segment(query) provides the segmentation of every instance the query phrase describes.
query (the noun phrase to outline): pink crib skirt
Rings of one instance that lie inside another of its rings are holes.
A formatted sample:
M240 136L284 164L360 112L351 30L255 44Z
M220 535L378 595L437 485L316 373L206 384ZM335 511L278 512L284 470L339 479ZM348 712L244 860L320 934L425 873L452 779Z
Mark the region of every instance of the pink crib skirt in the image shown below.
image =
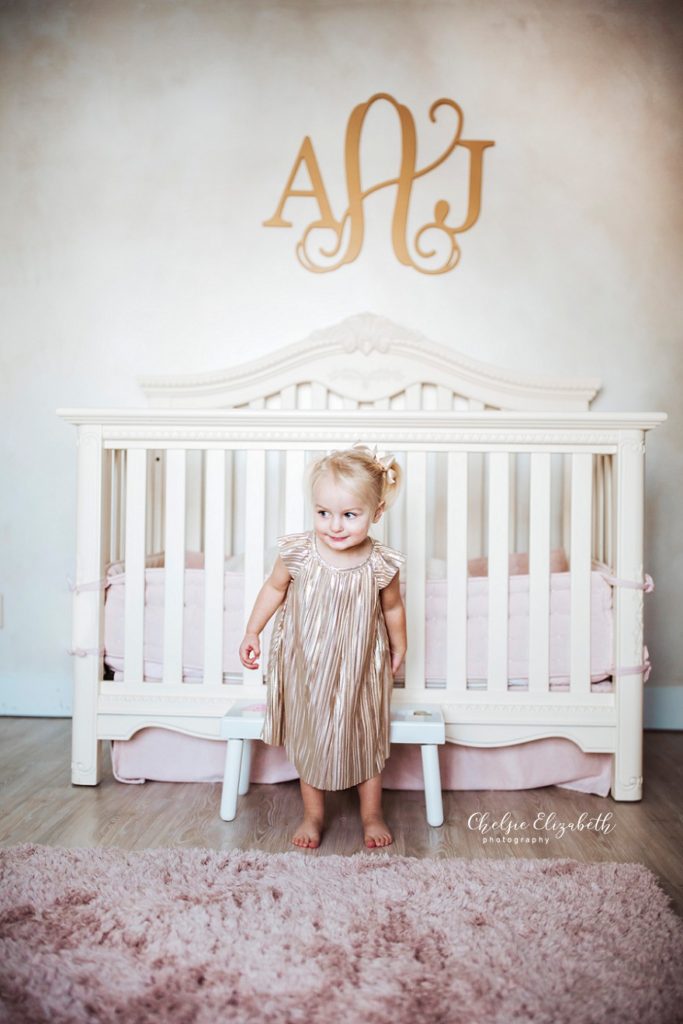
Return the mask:
M610 792L612 755L605 753L585 753L573 742L564 738L545 738L509 746L489 748L470 747L450 742L439 748L442 786L446 790L517 790L555 785L585 793L607 796ZM226 741L193 737L160 728L141 729L130 741L112 741L112 763L114 775L120 782L139 783L146 781L197 782L220 782L223 777ZM401 744L393 747L383 773L383 788L421 790L423 783L420 751L418 746ZM256 739L253 743L250 780L255 783L275 783L299 778L297 771L286 758L284 748L269 746Z

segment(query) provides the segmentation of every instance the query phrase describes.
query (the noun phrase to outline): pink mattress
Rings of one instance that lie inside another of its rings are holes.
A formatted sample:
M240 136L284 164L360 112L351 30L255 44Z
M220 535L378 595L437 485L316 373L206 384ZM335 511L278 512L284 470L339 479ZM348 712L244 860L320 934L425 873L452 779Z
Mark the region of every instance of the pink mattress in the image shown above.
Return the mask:
M606 797L610 790L611 754L586 754L566 738L549 738L505 747L473 748L449 742L439 751L443 788L463 790L539 788L550 784ZM156 728L146 728L129 740L112 742L112 761L115 777L121 782L168 781L218 781L222 780L225 742L198 738ZM550 601L550 690L568 690L569 646L570 576L563 551L551 552ZM528 689L528 562L526 554L510 555L508 689ZM467 688L475 690L487 686L488 586L486 558L469 562ZM434 559L428 565L426 588L426 685L435 687L444 686L446 661L446 594L445 563ZM596 563L591 576L591 690L598 692L611 692L612 622L612 592ZM203 555L189 551L186 558L183 652L183 680L201 680L203 669ZM144 679L155 680L162 677L164 580L163 553L148 557L145 578ZM238 652L244 618L242 557L226 558L223 680L234 681L242 676ZM124 623L125 575L123 562L108 566L105 608L105 664L114 671L114 680L122 679ZM422 789L419 749L411 745L396 745L383 773L384 788ZM267 783L299 778L297 772L284 756L284 750L255 741L250 780ZM261 636L262 648L267 650L273 619ZM273 562L277 549L266 551L266 566Z
M550 583L550 690L568 690L570 666L570 575L563 551L552 551ZM527 555L512 555L510 562L509 597L508 689L528 689L529 581ZM485 689L487 675L488 611L488 582L485 558L470 561L467 607L467 689ZM446 685L446 583L444 562L433 559L429 565L426 585L425 668L427 685L437 687ZM189 551L186 557L183 644L183 679L189 682L203 678L203 611L204 589L203 555ZM590 659L592 690L612 690L612 592L601 571L591 572L591 650ZM145 575L145 603L143 652L145 680L161 680L163 655L164 577L162 554L149 557ZM242 669L238 652L243 633L244 614L243 579L238 558L226 559L224 594L224 630L223 667L224 681L241 681ZM114 680L123 678L125 577L123 562L108 567L105 609L105 664L114 671ZM268 649L274 617L261 636L262 651ZM272 551L267 551L265 565L270 564ZM395 679L403 680L403 667ZM405 584L401 581L401 592L405 598Z

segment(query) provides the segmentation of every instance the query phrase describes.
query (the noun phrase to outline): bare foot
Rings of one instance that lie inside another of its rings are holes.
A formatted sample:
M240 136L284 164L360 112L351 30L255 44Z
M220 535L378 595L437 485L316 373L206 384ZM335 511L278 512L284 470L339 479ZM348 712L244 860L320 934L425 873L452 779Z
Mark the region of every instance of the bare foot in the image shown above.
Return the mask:
M319 846L322 829L322 822L316 819L305 816L292 837L292 842L299 847L310 848L315 848Z
M371 848L387 846L393 842L393 837L383 818L380 816L368 818L363 821L365 846Z

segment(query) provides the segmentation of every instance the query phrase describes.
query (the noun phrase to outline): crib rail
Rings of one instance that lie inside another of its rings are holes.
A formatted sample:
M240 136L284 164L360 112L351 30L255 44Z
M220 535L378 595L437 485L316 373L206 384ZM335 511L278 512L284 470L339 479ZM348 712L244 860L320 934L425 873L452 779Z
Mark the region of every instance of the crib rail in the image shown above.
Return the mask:
M402 499L386 516L376 536L406 552L405 593L409 637L404 686L395 689L395 700L433 700L445 707L448 721L462 724L461 741L476 742L480 725L499 743L514 716L526 707L525 735L557 735L556 708L572 709L577 723L593 727L594 749L611 749L618 700L630 700L635 715L643 677L633 673L617 693L591 693L591 561L600 560L618 577L642 583L644 433L666 418L663 414L466 412L447 410L219 410L58 410L58 414L79 428L77 583L102 578L110 561L125 560L125 644L123 681L103 679L104 594L79 588L74 595L73 647L92 652L75 660L74 719L98 717L97 737L129 735L143 724L164 724L201 735L217 735L217 720L236 696L264 699L264 678L244 668L241 678L224 679L224 556L244 555L244 624L267 571L264 553L278 534L310 528L301 481L307 459L359 440L396 452L406 474ZM565 548L570 568L571 663L568 693L550 692L550 556L553 545ZM512 694L508 689L509 556L521 550L529 554L529 690ZM485 690L472 691L467 684L467 613L468 561L478 556L488 558L488 666ZM446 563L447 671L440 687L430 686L425 671L426 582L430 559L440 555ZM201 679L183 680L183 624L187 548L204 553L204 665ZM164 550L163 675L159 682L144 679L145 559ZM642 663L642 591L625 589L615 593L614 670ZM81 751L74 747L74 780L99 776L94 749L84 730Z

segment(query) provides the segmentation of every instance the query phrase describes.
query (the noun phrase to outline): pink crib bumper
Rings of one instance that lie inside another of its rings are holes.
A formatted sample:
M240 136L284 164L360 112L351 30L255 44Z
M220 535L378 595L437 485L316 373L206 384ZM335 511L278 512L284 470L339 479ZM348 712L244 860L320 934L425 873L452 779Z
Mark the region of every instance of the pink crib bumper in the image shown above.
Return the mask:
M552 551L550 583L550 689L567 690L570 671L570 623L571 577L562 551ZM488 675L488 581L486 559L471 560L467 585L467 677L469 689L482 688ZM529 660L529 583L527 555L515 554L510 559L508 670L510 687L527 685ZM611 688L613 636L612 587L602 567L595 563L591 576L590 667L592 683L602 690ZM426 580L425 669L427 684L443 685L446 677L447 627L447 585L443 563L432 559L431 577ZM183 638L183 680L201 680L203 669L204 576L202 555L188 551L185 574ZM153 681L163 678L164 571L163 554L149 557L145 575L144 642L144 677ZM223 664L224 678L242 679L238 650L242 638L244 575L233 567L238 559L226 560L224 591L224 623ZM105 662L120 680L124 657L125 573L121 562L109 567L105 614ZM272 618L261 638L262 649L267 652L273 623ZM403 677L403 668L396 677L399 684ZM405 597L405 584L401 581L401 591Z

